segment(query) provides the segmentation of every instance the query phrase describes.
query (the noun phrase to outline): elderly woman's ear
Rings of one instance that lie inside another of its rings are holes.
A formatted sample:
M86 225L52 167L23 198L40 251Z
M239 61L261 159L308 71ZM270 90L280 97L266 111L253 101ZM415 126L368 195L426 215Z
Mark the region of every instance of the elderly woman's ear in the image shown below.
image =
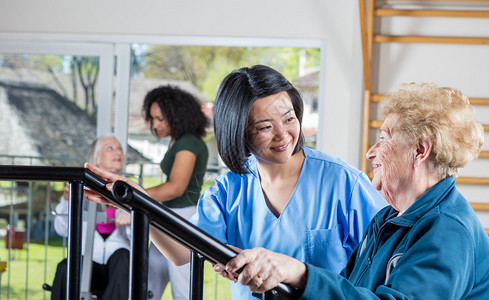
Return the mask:
M432 150L432 143L430 139L428 138L422 138L418 143L415 150L414 165L415 167L419 167L422 163L427 162Z

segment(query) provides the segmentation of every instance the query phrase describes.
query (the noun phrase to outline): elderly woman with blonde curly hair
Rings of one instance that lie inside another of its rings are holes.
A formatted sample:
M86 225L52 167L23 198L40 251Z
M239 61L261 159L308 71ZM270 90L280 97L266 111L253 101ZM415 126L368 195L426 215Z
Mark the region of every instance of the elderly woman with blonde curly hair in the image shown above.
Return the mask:
M483 143L483 127L475 120L474 112L467 97L460 91L431 84L405 84L397 91L386 95L381 101L381 113L385 118L380 131L380 138L367 153L367 158L372 161L374 187L379 190L390 205L379 212L370 222L363 240L353 253L346 267L339 275L281 254L258 248L243 251L226 265L227 271L231 273L243 268L237 280L252 290L261 292L272 288L280 282L288 283L303 290L302 297L306 299L330 298L339 299L489 299L489 238L468 202L457 190L454 178L462 167L478 156Z

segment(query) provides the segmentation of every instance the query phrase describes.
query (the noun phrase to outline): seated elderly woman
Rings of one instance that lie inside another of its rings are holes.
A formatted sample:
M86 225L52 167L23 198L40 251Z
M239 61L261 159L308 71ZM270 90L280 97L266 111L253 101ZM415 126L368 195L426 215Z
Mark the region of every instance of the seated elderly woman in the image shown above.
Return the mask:
M462 167L478 156L483 143L483 127L474 119L474 112L466 96L458 90L438 87L434 84L405 84L396 92L386 95L381 101L381 112L385 118L381 128L379 141L368 151L367 157L372 163L374 176L372 181L390 205L379 212L369 224L365 237L352 255L346 267L339 275L283 255L259 248L244 250L227 264L226 269L231 274L244 267L237 280L254 291L262 292L272 288L280 282L288 283L303 290L302 298L315 299L326 297L337 299L489 299L489 238L468 202L456 189L454 177Z
M129 272L130 250L130 220L131 216L122 210L104 206L102 210L108 219L96 224L93 240L93 249L91 283L91 293L100 299L121 300L127 300L129 296ZM91 145L88 156L88 160L101 168L114 172L120 172L123 168L124 155L121 145L115 136L105 135L95 140ZM69 209L69 186L67 185L59 203L56 207L56 216L54 222L54 227L59 236L68 237L69 225L68 215ZM67 259L63 259L58 265L52 287L51 300L57 300L66 299L67 285ZM87 234L87 221L83 221L82 238L82 253L85 254L85 245Z

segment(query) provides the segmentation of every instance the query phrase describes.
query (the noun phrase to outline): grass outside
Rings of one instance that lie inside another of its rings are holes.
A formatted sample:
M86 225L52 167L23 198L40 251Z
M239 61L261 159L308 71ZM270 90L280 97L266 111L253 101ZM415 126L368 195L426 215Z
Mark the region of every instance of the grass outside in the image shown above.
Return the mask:
M45 248L43 243L31 243L27 252L27 244L24 244L24 249L11 251L11 260L8 265L6 271L1 274L1 284L0 299L50 299L50 292L43 291L42 286L45 283L52 284L58 262L61 261L64 256L61 239L50 240L47 250L47 256L45 260ZM206 261L204 275L204 299L231 299L229 282L215 273L208 262ZM8 260L8 249L5 248L5 242L3 239L0 243L0 258L3 262ZM170 285L167 288L162 298L164 300L172 300ZM27 256L29 257L28 264L26 262Z
M50 242L46 249L43 244L37 243L31 243L28 250L26 242L22 250L13 249L10 253L11 260L7 266L7 270L1 274L1 299L50 299L50 294L42 289L42 285L45 283L51 284L52 283L58 262L63 258L63 250L61 238ZM9 255L9 251L5 247L5 242L3 239L0 243L0 259L7 262Z
M8 251L5 246L5 238L0 239L0 261L7 261L10 254L10 260L5 271L0 274L1 285L0 288L0 299L50 299L50 292L44 291L41 286L45 283L52 284L56 270L57 265L66 255L66 250L63 249L61 238L51 239L46 249L43 242L31 242L28 249L26 242L23 249ZM207 261L204 270L204 288L203 299L231 299L229 281L217 275ZM143 183L146 188L154 186L161 183L161 178L149 178L145 177ZM168 285L162 297L162 300L171 300L172 298L170 285ZM60 192L64 188L64 183L53 183L53 190ZM215 182L205 181L201 190L204 191ZM6 188L11 186L11 182L0 181L0 187Z

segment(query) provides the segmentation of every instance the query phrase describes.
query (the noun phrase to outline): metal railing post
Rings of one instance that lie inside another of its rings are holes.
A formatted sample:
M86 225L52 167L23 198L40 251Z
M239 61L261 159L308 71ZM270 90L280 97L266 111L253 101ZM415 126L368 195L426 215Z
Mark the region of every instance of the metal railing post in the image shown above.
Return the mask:
M66 291L67 299L71 300L80 299L80 282L81 260L81 251L82 247L81 243L82 237L82 221L83 199L83 182L81 181L75 180L70 182L69 207L69 223L68 248L67 271L67 289Z
M132 300L148 299L148 259L149 251L148 253L149 233L149 217L141 211L136 209L131 211L131 246L130 269L130 280L129 284L130 288L129 292L130 298Z
M195 251L191 251L190 272L190 283L189 287L190 291L189 295L189 299L194 300L203 300L203 288L204 266L204 257Z

